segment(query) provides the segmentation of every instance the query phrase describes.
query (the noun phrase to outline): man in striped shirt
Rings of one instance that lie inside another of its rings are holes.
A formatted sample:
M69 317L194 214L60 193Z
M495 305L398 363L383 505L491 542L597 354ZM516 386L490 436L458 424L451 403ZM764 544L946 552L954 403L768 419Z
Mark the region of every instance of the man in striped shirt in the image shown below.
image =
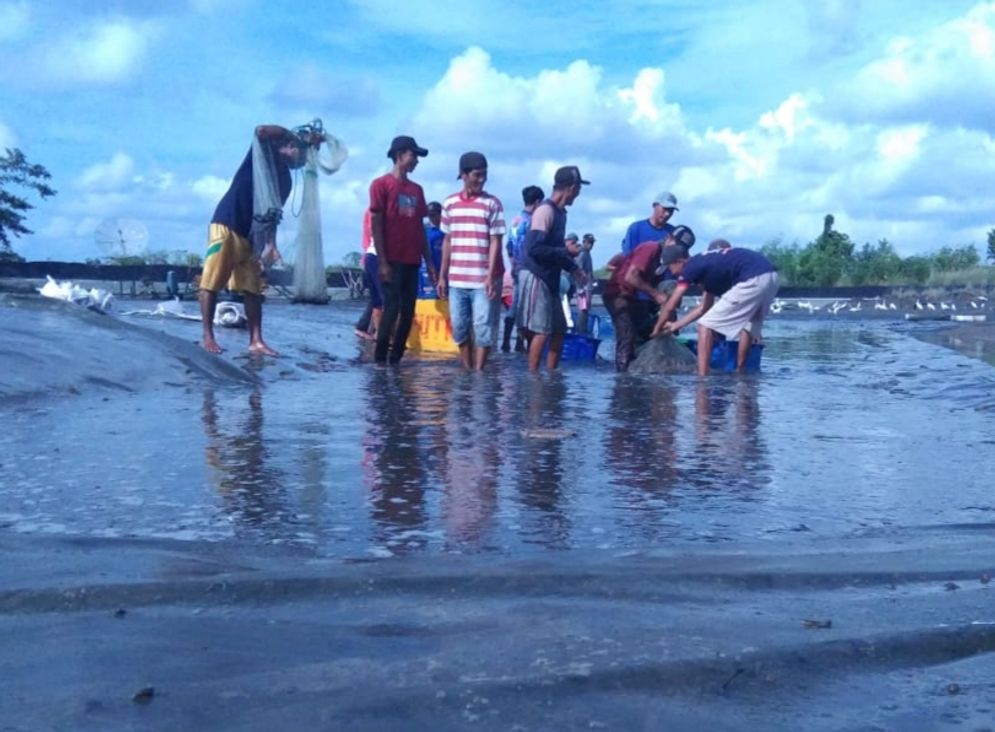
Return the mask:
M468 151L459 158L459 177L463 182L463 189L445 199L442 206L441 228L445 235L441 271L438 284L439 298L450 300L450 317L453 337L459 349L461 363L467 368L483 369L495 341L499 323L501 284L504 268L501 253L501 243L506 230L502 204L498 198L484 191L487 175L487 161L482 153Z

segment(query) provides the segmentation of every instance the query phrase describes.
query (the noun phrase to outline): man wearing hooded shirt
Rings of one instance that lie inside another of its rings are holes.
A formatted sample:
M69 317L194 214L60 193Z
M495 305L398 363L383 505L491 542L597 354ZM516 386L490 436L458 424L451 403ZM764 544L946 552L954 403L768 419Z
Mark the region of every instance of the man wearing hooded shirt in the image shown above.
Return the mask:
M405 353L406 343L413 322L418 290L420 261L424 260L431 282L438 280L422 221L428 214L423 189L407 177L415 170L420 157L427 156L428 150L420 147L411 136L397 136L393 140L387 154L394 164L392 170L372 182L370 188L370 204L372 236L377 255L384 305L374 353L374 360L379 366L389 363L398 364Z
M572 204L580 194L582 185L589 185L575 165L558 168L554 176L554 187L550 198L542 202L535 210L525 244L525 256L519 276L519 301L516 305L516 318L518 326L530 340L528 354L528 367L530 371L538 371L543 350L548 342L547 369L557 369L560 358L567 326L560 298L560 271L571 273L579 284L585 284L585 276L574 260L580 248L569 249L565 244L567 214L566 207Z

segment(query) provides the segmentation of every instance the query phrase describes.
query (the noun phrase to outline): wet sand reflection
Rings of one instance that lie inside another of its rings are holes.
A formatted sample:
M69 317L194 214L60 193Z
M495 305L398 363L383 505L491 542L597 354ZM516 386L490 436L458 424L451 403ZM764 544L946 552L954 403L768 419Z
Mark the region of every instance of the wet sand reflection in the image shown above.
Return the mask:
M269 448L263 434L264 420L263 393L257 388L249 393L244 411L234 411L232 402L220 410L215 390L204 390L201 417L205 435L205 456L221 500L222 510L231 516L237 533L243 530L255 532L262 528L273 530L265 533L287 534L286 529L279 528L288 517L283 473L270 465ZM231 422L230 426L224 426L222 421Z

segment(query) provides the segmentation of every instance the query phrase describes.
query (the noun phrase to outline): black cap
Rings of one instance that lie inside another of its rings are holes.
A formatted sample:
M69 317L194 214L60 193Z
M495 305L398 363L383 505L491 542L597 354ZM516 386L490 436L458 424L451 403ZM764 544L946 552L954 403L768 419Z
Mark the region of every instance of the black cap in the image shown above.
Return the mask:
M677 246L665 247L661 248L659 272L676 262L681 260L685 260L689 258L688 250L684 246L678 245Z
M709 252L716 251L720 251L732 248L732 246L727 240L719 238L712 241L709 245L707 249Z
M462 154L459 160L459 169L457 179L464 173L479 169L486 169L488 166L486 158L482 153L473 151Z
M428 150L419 146L413 137L409 136L396 136L393 140L387 154L387 156L392 158L396 153L402 152L408 150L412 150L420 157L424 157L428 155Z
M555 187L560 188L570 187L576 185L587 185L591 183L583 179L578 166L564 166L557 170L554 177L554 183Z
M688 227L684 225L679 225L673 229L673 230L668 236L673 238L676 244L688 249L694 245L696 240L694 232Z

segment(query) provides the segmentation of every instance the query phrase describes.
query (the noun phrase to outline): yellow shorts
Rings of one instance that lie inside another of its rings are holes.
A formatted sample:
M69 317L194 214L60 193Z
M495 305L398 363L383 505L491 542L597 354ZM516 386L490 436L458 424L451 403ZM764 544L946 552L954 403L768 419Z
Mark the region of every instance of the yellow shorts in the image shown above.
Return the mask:
M258 259L254 257L251 242L221 224L211 223L209 226L208 245L200 281L200 289L217 292L226 287L231 290L261 295L264 289Z

